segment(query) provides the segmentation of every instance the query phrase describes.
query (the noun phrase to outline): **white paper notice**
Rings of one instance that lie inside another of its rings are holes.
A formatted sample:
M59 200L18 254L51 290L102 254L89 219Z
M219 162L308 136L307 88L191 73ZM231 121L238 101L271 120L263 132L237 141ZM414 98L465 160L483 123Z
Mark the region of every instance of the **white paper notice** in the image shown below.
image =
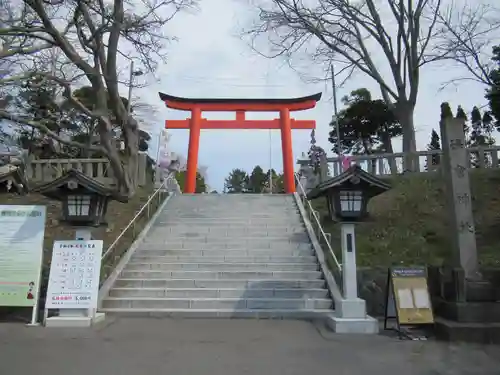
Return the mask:
M402 309L413 309L414 307L412 293L410 289L398 289L397 293L398 291L399 307Z
M42 264L46 210L44 206L21 205L0 205L0 306L17 306L34 307L38 299L39 283Z
M415 302L415 307L418 308L422 309L426 309L430 308L430 303L428 294L427 290L423 289L413 289L413 293Z
M103 245L103 240L93 240L91 241L55 241L54 244L46 302L46 308L55 308L59 309L72 308L97 308L97 302L101 260Z

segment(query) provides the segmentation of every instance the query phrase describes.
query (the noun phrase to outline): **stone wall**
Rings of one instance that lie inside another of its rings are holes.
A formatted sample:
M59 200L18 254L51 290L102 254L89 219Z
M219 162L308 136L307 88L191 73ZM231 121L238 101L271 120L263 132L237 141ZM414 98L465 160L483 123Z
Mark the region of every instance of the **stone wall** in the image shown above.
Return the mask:
M370 268L366 267L358 267L357 278L358 276L358 291L359 297L365 300L368 314L375 317L383 317L385 309L385 297L387 281L387 274L388 270L387 268L377 267Z
M387 284L387 278L388 268L378 267L358 267L358 292L360 298L365 299L367 308L367 313L372 316L377 317L383 317L385 312L385 296ZM481 270L484 277L491 282L497 291L498 299L500 302L500 269L492 269L491 268ZM431 295L435 295L438 291L436 286L437 280L433 280L436 271L436 267L431 267L428 272L429 278L428 282Z

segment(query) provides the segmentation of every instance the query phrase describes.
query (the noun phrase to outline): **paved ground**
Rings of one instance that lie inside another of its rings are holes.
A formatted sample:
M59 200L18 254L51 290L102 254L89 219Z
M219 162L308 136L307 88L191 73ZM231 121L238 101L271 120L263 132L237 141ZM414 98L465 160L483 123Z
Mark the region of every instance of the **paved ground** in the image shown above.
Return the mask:
M234 375L320 375L324 374L341 375L383 375L391 374L420 375L460 375L464 374L485 375L500 375L500 347L482 347L467 345L449 345L430 341L424 342L400 341L396 339L382 336L363 336L335 335L312 323L292 321L214 320L108 319L103 325L90 330L49 329L12 324L0 324L0 374L25 375L39 374L62 375Z

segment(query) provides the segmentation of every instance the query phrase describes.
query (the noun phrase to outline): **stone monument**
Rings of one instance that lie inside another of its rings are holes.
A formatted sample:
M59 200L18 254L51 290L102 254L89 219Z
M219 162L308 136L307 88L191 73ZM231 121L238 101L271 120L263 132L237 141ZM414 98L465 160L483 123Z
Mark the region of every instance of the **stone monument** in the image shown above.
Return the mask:
M443 155L440 168L445 183L446 205L450 225L451 247L450 264L439 268L429 267L429 283L433 306L436 317L436 333L439 338L447 340L467 341L485 343L500 343L500 294L496 291L500 289L500 275L493 273L483 275L480 271L477 252L476 235L472 206L473 202L469 177L470 161L465 139L464 126L464 119L453 117L448 102L441 105L441 120L440 125Z
M448 109L444 103L442 109L443 117L440 122L443 156L441 164L442 173L445 183L445 189L447 208L451 226L453 266L462 268L466 280L479 280L476 238L473 214L469 172L469 156L466 148L464 128L465 120L447 115Z

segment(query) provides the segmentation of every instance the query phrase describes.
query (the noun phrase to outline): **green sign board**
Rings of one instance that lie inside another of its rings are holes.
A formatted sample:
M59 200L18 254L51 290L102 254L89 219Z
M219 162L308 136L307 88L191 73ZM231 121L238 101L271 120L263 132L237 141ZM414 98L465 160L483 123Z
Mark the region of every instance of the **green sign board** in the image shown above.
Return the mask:
M0 306L35 307L38 296L43 254L43 247L46 213L46 206L22 205L0 205Z

